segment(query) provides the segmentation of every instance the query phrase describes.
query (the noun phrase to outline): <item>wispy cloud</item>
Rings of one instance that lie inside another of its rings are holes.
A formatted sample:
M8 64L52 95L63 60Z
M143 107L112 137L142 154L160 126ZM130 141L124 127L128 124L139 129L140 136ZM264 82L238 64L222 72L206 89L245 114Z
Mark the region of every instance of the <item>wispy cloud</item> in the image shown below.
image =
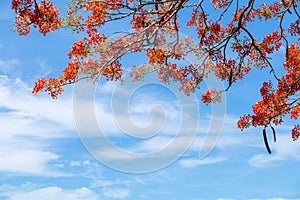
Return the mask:
M97 119L102 128L105 133L110 134L121 135L125 133L128 134L134 134L140 137L146 137L150 135L166 134L175 135L181 127L181 130L187 132L195 131L196 127L191 124L197 124L198 118L189 115L189 111L181 114L181 109L184 107L188 108L188 105L178 105L178 102L167 95L162 95L158 90L157 92L149 90L139 92L133 91L127 91L121 86L113 85L109 83L104 85L103 90L101 87L101 91L98 90L95 108ZM113 97L103 98L103 91L107 94L113 93ZM181 121L184 116L186 118L185 123L181 125ZM81 105L86 104L83 98ZM111 88L108 91L107 88Z
M263 167L275 165L276 161L280 161L284 159L284 158L276 156L270 156L266 154L258 154L253 156L249 159L248 163L250 163L248 164L254 167Z
M248 162L250 166L257 167L263 167L275 165L280 165L279 161L288 160L286 159L300 160L300 154L299 156L300 147L300 143L291 141L291 139L290 135L285 134L283 135L279 135L276 143L272 143L271 146L273 153L269 155L265 153L257 154L251 157ZM264 148L263 145L262 148Z
M0 140L0 171L24 175L53 176L58 176L62 175L61 173L56 171L55 167L50 164L58 161L59 157L57 153L51 152L47 139L52 138L59 138L66 137L66 131L72 130L73 123L71 118L72 114L70 105L68 105L68 100L59 101L55 102L48 97L37 98L31 94L31 90L28 85L19 79L11 78L4 76L0 76L0 127L1 131Z
M35 62L39 67L38 69L42 72L38 73L40 77L47 77L51 72L51 68L48 64L47 61L46 61L41 58L36 58Z
M0 97L0 106L12 112L1 113L1 109L0 108L1 119L0 124L2 129L11 134L21 134L30 135L35 133L40 135L33 135L46 138L51 136L49 133L54 133L72 130L74 128L72 114L72 107L71 98L67 97L56 100L52 100L49 96L42 95L38 97L32 96L31 89L28 85L18 78L12 79L6 76L0 76L0 88L1 92ZM6 127L9 126L13 128L12 130Z
M100 200L99 195L98 195L93 191L85 187L80 188L76 189L66 189L56 186L31 188L37 186L29 186L23 185L19 187L11 186L7 185L3 185L1 186L0 187L0 197L5 198L5 200L31 200L35 199L52 200L56 199L73 200Z
M129 189L125 188L103 188L102 192L105 197L107 197L115 199L125 199L129 197L131 193Z
M32 118L31 122L36 123L35 126L27 127L29 128L40 127L40 122L47 121L48 124L54 125L52 130L57 130L57 125L61 125L60 130L73 129L72 106L72 102L70 97L60 98L62 99L53 100L48 96L42 95L38 97L33 96L31 92L31 87L30 87L20 79L11 79L5 75L0 78L0 88L1 92L0 97L0 105L5 108L13 110L23 114L23 116L29 116ZM5 119L9 119L8 115ZM47 129L44 130L47 131Z
M196 167L201 165L214 164L226 161L228 159L225 157L215 157L211 158L207 157L208 158L200 159L195 158L187 159L183 159L179 161L179 163L182 167L187 168L191 168Z
M11 59L4 60L0 59L0 72L7 74L8 73L12 70L14 69L21 64L21 61L15 58L11 58ZM2 47L1 43L0 45L0 49Z
M1 141L0 152L0 171L4 171L13 173L31 175L37 175L44 176L55 175L51 171L51 167L47 164L58 159L58 155L44 150L40 148L32 147L31 149L29 142L25 141L25 142L18 141L18 142L4 144Z

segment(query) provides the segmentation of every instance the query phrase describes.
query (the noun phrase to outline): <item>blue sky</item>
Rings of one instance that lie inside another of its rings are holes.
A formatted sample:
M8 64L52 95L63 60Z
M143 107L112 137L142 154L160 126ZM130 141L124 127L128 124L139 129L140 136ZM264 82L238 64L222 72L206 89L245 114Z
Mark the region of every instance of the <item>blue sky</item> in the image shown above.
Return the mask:
M34 31L26 37L20 37L9 29L13 26L13 14L9 8L9 1L0 1L0 28L0 131L0 199L11 200L44 199L48 200L61 199L71 200L152 199L159 200L184 199L188 200L215 199L300 199L300 174L299 170L300 158L300 143L291 141L290 131L293 124L287 119L285 123L277 128L278 140L275 144L270 142L273 153L268 155L263 144L260 128L254 128L241 132L236 127L236 122L240 116L251 111L251 105L258 100L258 89L269 73L265 71L252 71L250 75L229 91L226 96L226 114L224 126L216 146L204 159L199 159L198 155L201 147L205 150L204 136L214 133L208 131L209 124L217 125L218 116L211 116L211 106L206 106L194 100L200 97L201 90L195 97L185 98L176 93L173 86L164 86L156 84L149 84L139 88L129 100L129 108L130 115L126 115L112 105L120 105L124 100L122 94L126 95L128 84L120 87L118 84L101 82L95 92L95 117L102 131L111 143L120 148L137 153L151 153L165 148L174 140L180 139L177 134L179 126L188 135L181 140L191 140L193 135L189 129L195 122L198 126L197 135L190 147L179 159L167 166L153 172L139 174L122 172L100 162L99 157L117 162L121 168L130 163L139 166L147 165L147 161L138 164L131 158L116 153L114 149L102 149L98 155L90 154L94 151L85 147L78 131L78 124L73 113L74 93L73 86L67 87L64 95L55 100L44 94L33 96L31 92L32 86L39 76L46 77L56 76L68 61L67 54L69 47L80 37L63 30L48 35L44 37ZM133 138L123 133L131 129L126 120L131 119L135 125L144 126L151 124L151 117L149 113L154 105L161 105L153 110L154 120L165 120L164 126L147 139ZM135 56L123 59L129 65L139 61ZM280 63L281 50L274 57L274 63ZM182 148L182 142L175 146L172 153ZM188 122L182 123L181 114L187 116ZM176 100L176 96L186 101L182 104ZM89 133L97 134L89 126ZM195 118L196 114L199 108L199 117ZM196 110L188 106L198 106ZM123 126L119 129L116 122Z

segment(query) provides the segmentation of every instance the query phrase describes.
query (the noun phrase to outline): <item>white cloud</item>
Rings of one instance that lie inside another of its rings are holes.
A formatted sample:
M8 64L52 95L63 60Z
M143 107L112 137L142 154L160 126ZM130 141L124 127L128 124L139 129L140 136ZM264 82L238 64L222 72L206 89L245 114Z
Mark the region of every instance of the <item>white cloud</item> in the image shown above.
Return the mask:
M118 178L115 180L109 180L102 177L104 176L96 178L95 178L93 183L90 186L90 188L98 189L100 188L105 190L106 191L113 190L111 189L129 188L134 183L136 183L136 181L134 178L133 180L127 179L123 180Z
M283 160L283 158L276 156L271 156L267 154L257 154L253 156L249 159L248 163L250 163L248 164L254 167L264 167L270 165L268 166L273 165L275 165L273 164L277 161Z
M9 172L20 174L47 176L58 176L62 174L55 172L52 168L49 163L57 161L59 157L57 154L53 153L46 149L47 145L45 143L35 139L32 137L27 137L21 132L20 127L16 128L17 124L12 124L16 120L7 121L7 125L6 129L3 129L3 121L0 116L0 127L3 132L0 136L0 171ZM7 128L12 132L14 132L14 135L7 132ZM27 120L24 118L23 122ZM19 125L22 126L22 123Z
M122 162L122 160L134 160L135 158L135 156L130 154L120 153L119 149L115 148L107 148L103 150L95 151L94 153L97 158L101 158L105 160L114 161L119 160L117 161Z
M75 167L81 166L81 163L77 161L71 161L70 164L70 166Z
M59 138L66 137L65 131L71 131L73 126L71 104L66 100L55 101L48 97L33 97L31 90L24 82L19 79L12 79L2 75L0 78L0 128L1 132L0 139L0 171L21 174L39 175L42 176L54 175L59 176L63 174L55 171L55 163L59 158L58 154L50 152L49 145L46 139L51 138ZM54 163L53 167L50 163Z
M84 187L77 189L69 190L65 190L59 187L55 186L51 187L47 187L28 191L22 191L10 192L7 198L7 200L31 200L35 199L52 200L60 199L69 200L97 200L100 198L99 197L96 193L89 189Z
M9 159L6 152L12 152L13 157L7 162L3 166L0 170L24 173L32 173L35 169L37 174L47 174L44 170L49 170L48 163L58 159L57 155L48 151L45 151L46 141L36 140L36 138L40 139L59 138L66 137L66 131L74 133L72 99L70 94L60 96L58 100L53 100L46 94L40 94L36 97L32 95L30 87L20 79L11 79L6 76L0 76L0 129L4 131L0 138L0 146L3 142L2 146L4 154L2 158ZM120 133L109 109L110 103L107 99L101 98L101 101L96 101L96 114L100 117L99 124L104 125L109 135L114 134L116 130ZM139 152L144 151L144 152L155 151L165 146L170 142L170 138L159 137L153 138L147 141L142 141L140 145L130 147L131 150ZM118 159L131 159L131 157L122 157L109 149L100 152L102 156ZM32 164L22 168L18 159L22 154L23 147L24 145L24 152L28 155L27 161ZM173 124L172 122L166 132L172 132L173 135L176 134L176 127L173 131ZM181 148L182 143L179 143L170 150L176 152L176 148ZM84 112L80 114L89 121L90 118ZM74 161L69 165L74 166L79 165ZM189 125L186 125L184 130L189 131ZM192 139L188 136L179 140L181 140ZM170 113L175 113L172 112L173 107L169 105ZM11 145L4 145L4 138L6 143ZM20 141L24 144L20 146ZM88 130L94 132L96 130ZM6 111L1 112L1 109ZM83 102L81 105L85 105ZM122 118L123 116L116 118Z
M194 159L183 159L179 161L179 163L182 167L189 168L196 167L202 165L213 164L223 162L227 160L227 158L223 157L217 157L211 158L207 157L203 159L192 158Z
M115 199L125 199L129 197L131 193L129 189L125 188L103 188L103 190L102 191L104 196Z
M44 151L41 149L33 147L30 148L28 143L23 143L20 142L6 145L1 143L0 150L0 171L5 171L9 172L25 174L38 175L46 176L52 173L49 167L48 163L57 159L58 159L58 156L48 151Z
M178 105L176 99L171 98L172 94L165 94L158 91L149 89L141 90L141 92L137 92L131 88L131 84L123 86L113 85L107 82L102 88L98 87L96 97L97 102L95 106L96 116L99 124L104 132L110 135L115 134L121 135L125 133L137 135L143 137L152 136L156 134L176 134L180 128L186 132L197 131L198 117L192 116L190 115L195 112L195 107L192 109L188 102L183 102L184 105ZM113 96L105 96L103 99L103 93L108 94L113 94ZM185 124L181 124L183 118L185 118ZM78 105L87 105L83 102ZM82 101L86 101L85 96L84 96ZM182 109L186 112L181 113ZM193 106L197 106L196 102ZM84 111L85 109L80 109Z
M39 66L38 68L41 72L38 73L40 77L47 77L51 72L51 68L46 61L41 58L37 58L35 61L35 63Z
M8 73L9 72L19 65L20 65L21 62L17 59L13 58L12 59L4 60L0 59L0 71L4 73ZM2 47L0 44L0 48Z
M130 147L130 150L134 152L144 153L148 153L158 151L164 148L171 143L173 139L180 140L181 140L181 138L171 137L165 136L157 136L142 142L140 144L133 146ZM179 145L178 143L177 148L181 148L180 143ZM172 149L175 151L176 153L176 149ZM194 138L191 138L191 142L193 139Z
M106 108L110 106L109 104L104 105L98 104L96 106L96 112L98 123L105 134L111 136L123 136L126 134L142 138L146 138L162 134L174 135L179 131L180 125L180 119L174 120L170 120L170 118L161 113L158 108L151 110L154 112L142 112L131 114L126 110L126 113L114 113ZM189 132L189 126L187 125L183 129Z
M300 160L300 154L299 156L300 147L300 143L298 142L293 142L290 136L291 135L284 134L286 135L278 135L277 138L277 142L275 143L270 143L271 149L272 149L272 153L273 154L269 155L266 153L257 154L251 157L248 162L250 166L257 167L262 167L276 165L280 164L281 163L277 161L280 161L289 159Z
M45 138L58 137L56 133L60 132L60 137L65 137L63 131L69 131L74 129L72 114L72 105L71 98L67 97L56 100L52 100L49 96L40 96L36 97L32 95L30 87L25 83L19 79L11 79L3 75L0 79L0 104L1 108L4 108L9 111L4 113L0 111L0 128L4 131L5 135L19 135L30 136L28 135Z
M194 152L206 151L202 149L208 146L203 147L204 135L205 132L201 132L197 138L195 138L187 131L181 136L166 134L159 134L154 137L135 143L126 146L126 144L122 146L123 143L118 143L116 145L120 144L121 148L129 152L138 153L138 154L143 153L145 158L147 157L147 153L152 153L157 151L162 150L160 154L156 154L162 158L170 156L179 155L178 157L180 157L185 149L193 142L189 149ZM100 148L100 150L94 148L95 155L107 161L107 160L111 161L118 160L121 162L122 160L126 161L133 160L135 157L128 154L122 154L114 148L108 149L101 149L102 145L93 147L95 148ZM237 148L237 146L242 147L243 141L240 141L234 134L239 131L234 127L236 131L231 134L223 134L220 139L216 146L218 148L223 150L229 147ZM219 158L211 159L207 158L203 160L199 160L196 155L196 159L186 160L182 161L181 165L183 165L186 167L191 167L205 164L209 164L226 161L226 158ZM229 121L227 122L227 126L234 123ZM205 121L208 125L209 123L208 119L207 121L203 120L202 125ZM178 141L174 143L173 141ZM170 146L171 142L173 144Z

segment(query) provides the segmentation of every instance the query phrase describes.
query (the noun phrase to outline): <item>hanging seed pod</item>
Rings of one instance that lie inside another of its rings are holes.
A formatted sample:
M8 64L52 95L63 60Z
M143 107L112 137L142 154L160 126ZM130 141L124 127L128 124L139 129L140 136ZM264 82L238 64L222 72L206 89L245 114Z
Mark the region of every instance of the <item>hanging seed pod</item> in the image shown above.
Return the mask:
M271 126L272 132L273 132L274 144L276 141L276 133L274 127Z
M263 132L263 137L265 145L266 148L269 154L271 154L271 152L267 139L266 130L264 127Z

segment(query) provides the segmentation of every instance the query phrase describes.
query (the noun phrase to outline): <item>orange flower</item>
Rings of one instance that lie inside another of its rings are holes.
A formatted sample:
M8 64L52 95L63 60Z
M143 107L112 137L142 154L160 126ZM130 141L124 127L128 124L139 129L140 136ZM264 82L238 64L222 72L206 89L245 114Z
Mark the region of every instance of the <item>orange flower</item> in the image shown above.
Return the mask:
M46 80L43 78L38 78L38 81L36 82L34 87L32 93L35 95L42 90L43 90L46 84Z

